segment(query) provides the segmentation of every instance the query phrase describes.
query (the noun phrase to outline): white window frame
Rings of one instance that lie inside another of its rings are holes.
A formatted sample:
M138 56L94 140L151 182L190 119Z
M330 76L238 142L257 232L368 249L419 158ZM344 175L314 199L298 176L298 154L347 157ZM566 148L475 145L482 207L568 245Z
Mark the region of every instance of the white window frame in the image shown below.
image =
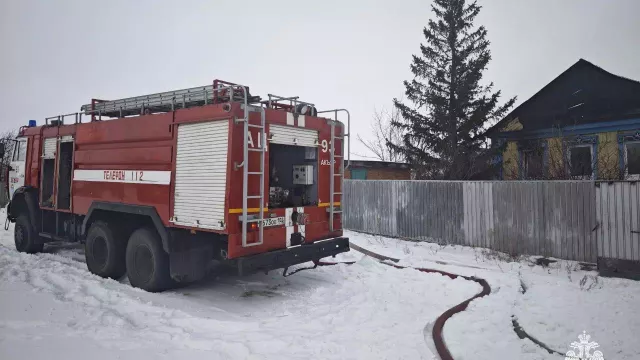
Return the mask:
M16 138L12 156L11 157L11 162L17 162L26 161L27 144L28 138L24 137L20 138Z
M595 165L593 160L594 144L573 144L568 147L568 153L567 162L569 166L568 170L569 172L569 176L583 180L593 180L595 176ZM572 176L571 173L572 164L571 163L571 149L580 147L588 147L590 151L590 157L591 161L592 171L590 175L576 176Z
M15 145L14 146L11 158L11 162L15 162L18 161L19 148L20 146L19 140L16 140L13 145Z
M623 144L623 153L624 165L625 179L632 180L640 180L640 174L635 174L629 175L628 170L628 156L627 145L630 144L640 144L640 141L625 141Z

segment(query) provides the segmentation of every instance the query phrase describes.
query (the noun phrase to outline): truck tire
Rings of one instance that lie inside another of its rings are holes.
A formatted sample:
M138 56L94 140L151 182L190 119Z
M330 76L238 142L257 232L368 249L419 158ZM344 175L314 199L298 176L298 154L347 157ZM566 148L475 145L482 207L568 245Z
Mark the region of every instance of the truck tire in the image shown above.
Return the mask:
M161 240L154 229L146 228L140 228L133 232L129 239L126 251L126 262L127 274L131 285L149 292L156 292L170 289L174 285L170 275L169 255L163 249Z
M102 221L96 221L91 226L87 235L85 245L85 256L87 265L90 272L99 276L106 278L119 279L126 273L125 256L125 240L118 236L117 232L106 223Z
M22 214L17 217L14 232L14 240L16 248L19 252L30 253L42 252L44 244L37 242L38 237L27 215L26 214Z

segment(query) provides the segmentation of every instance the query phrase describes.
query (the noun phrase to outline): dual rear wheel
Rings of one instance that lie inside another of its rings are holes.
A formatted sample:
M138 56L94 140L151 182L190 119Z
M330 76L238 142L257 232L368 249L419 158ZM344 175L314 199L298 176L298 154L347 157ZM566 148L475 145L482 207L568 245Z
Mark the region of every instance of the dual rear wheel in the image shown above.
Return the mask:
M92 273L105 278L119 279L126 274L131 285L152 292L167 290L173 286L173 282L170 276L169 267L169 257L162 247L162 243L155 229L145 227L134 230L127 239L126 234L102 221L96 221L91 226L86 237L85 250L85 255L88 268Z

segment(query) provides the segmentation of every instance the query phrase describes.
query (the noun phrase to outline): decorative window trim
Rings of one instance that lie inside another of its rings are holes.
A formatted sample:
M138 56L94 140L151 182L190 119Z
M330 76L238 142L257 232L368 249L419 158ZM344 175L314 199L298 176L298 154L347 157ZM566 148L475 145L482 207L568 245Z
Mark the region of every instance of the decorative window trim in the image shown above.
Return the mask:
M597 145L598 139L598 135L576 135L578 136L571 137L567 139L567 142L571 144L592 144Z
M623 145L623 153L622 155L624 159L623 167L625 178L625 179L630 180L640 180L640 174L631 174L631 176L628 172L628 168L629 167L625 166L628 162L628 157L627 145L630 144L640 144L640 140L636 140L638 141L626 141Z
M565 139L565 143L567 146L567 152L566 163L570 170L571 166L571 148L576 147L590 147L592 166L592 172L591 176L583 176L582 179L589 180L593 180L597 179L598 173L598 135L578 135Z
M640 130L633 132L622 133L618 135L618 143L621 144L625 142L631 142L640 141Z
M547 139L541 139L528 143L534 147L524 147L520 146L522 142L518 142L518 178L521 179L526 180L525 173L525 168L524 159L525 161L524 153L531 150L538 148L542 149L543 165L543 176L547 176L549 171L548 166L548 144Z
M590 150L590 154L592 161L592 171L591 175L585 175L579 176L569 175L573 178L577 178L583 180L590 180L595 179L595 170L596 166L594 162L594 146L591 144L576 144L568 146L568 150L567 159L567 163L569 170L567 171L571 172L572 165L571 162L571 153L572 149L579 148L587 148Z
M498 151L493 160L495 162L494 164L498 165L498 179L500 180L504 180L503 169L504 165L503 161L503 151ZM502 147L506 142L506 140L504 139L492 139L491 144L492 142L492 148L495 140L495 147L498 148Z
M619 165L620 173L624 173L625 178L632 180L640 180L640 175L629 175L626 167L627 161L627 153L626 144L631 143L636 143L640 142L640 130L636 131L628 132L618 134L619 152Z

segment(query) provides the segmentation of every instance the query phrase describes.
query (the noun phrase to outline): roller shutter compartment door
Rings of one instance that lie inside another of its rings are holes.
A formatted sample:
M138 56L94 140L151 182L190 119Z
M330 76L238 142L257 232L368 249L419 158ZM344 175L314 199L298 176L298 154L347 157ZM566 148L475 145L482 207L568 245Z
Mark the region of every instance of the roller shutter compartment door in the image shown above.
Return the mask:
M191 124L182 124L178 126L178 139L177 143L173 222L178 225L220 230L224 229L224 218L228 154L228 140L229 120L222 120Z
M277 144L292 145L310 147L318 147L318 132L314 130L296 127L277 125L270 125L269 130L269 134L272 135L271 143Z

